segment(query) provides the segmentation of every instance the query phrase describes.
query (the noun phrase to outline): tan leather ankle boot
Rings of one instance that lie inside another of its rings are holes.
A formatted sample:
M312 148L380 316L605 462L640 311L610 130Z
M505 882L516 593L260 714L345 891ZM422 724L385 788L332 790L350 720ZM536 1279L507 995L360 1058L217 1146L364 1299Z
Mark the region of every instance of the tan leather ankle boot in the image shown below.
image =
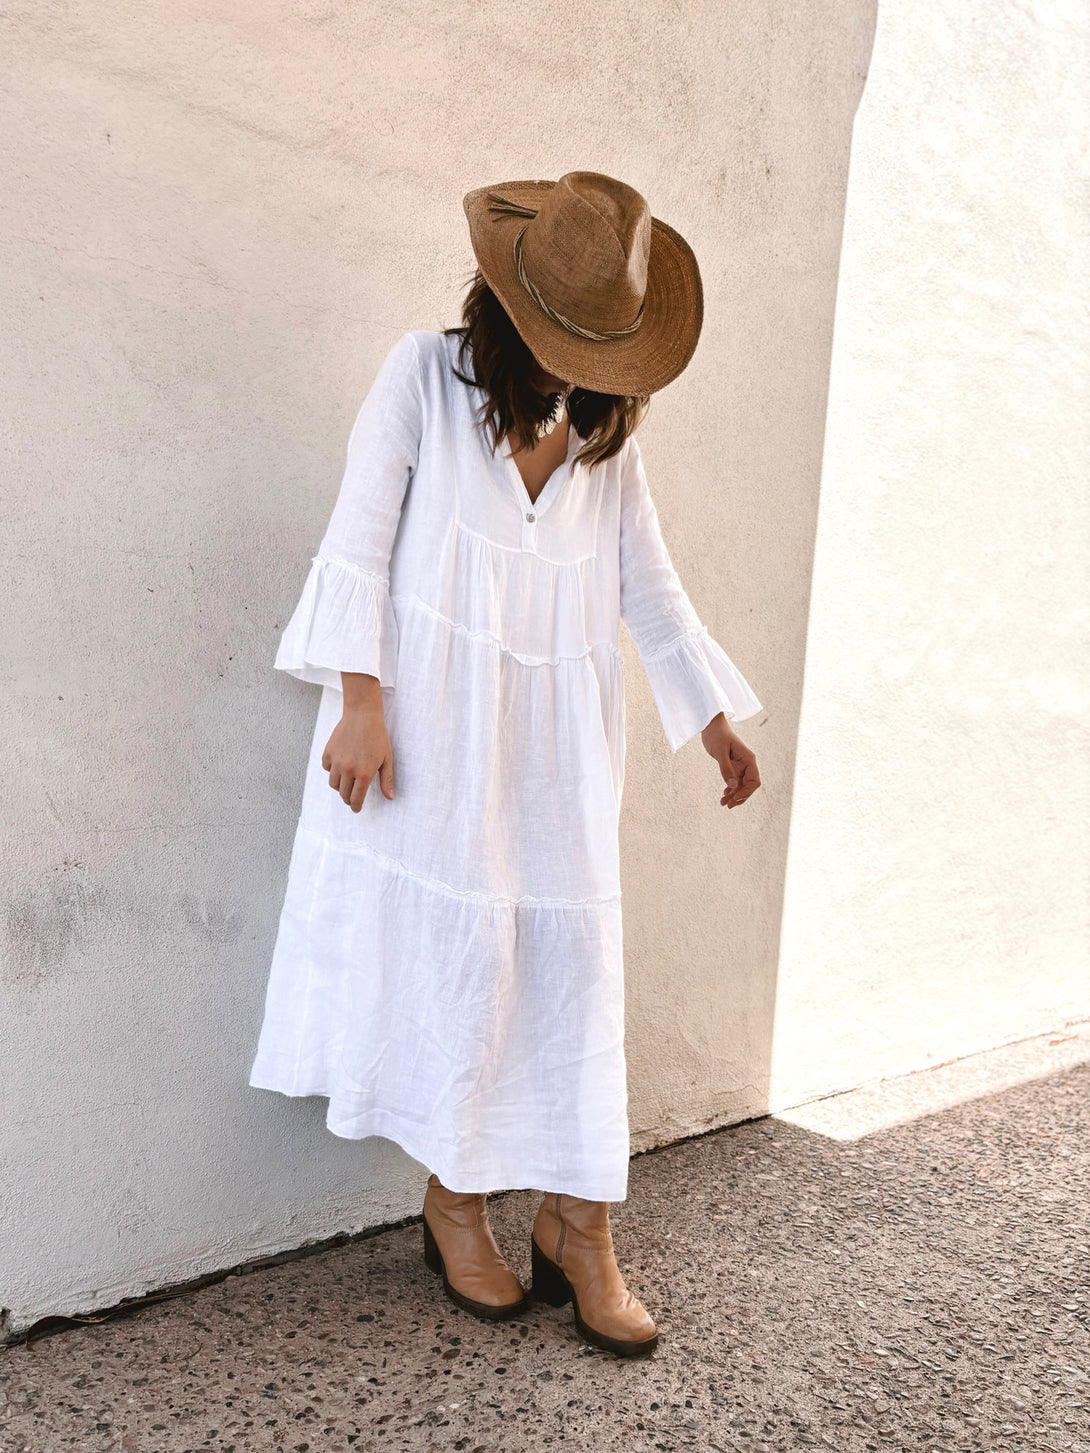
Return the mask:
M465 1310L488 1319L502 1319L517 1315L529 1306L530 1297L505 1261L494 1239L488 1218L485 1194L454 1193L443 1186L435 1174L428 1177L423 1216L424 1258L429 1269L441 1276L447 1296Z
M559 1307L571 1299L577 1330L591 1344L625 1357L648 1354L657 1344L658 1334L653 1318L627 1288L614 1257L607 1202L590 1201L566 1194L548 1193L537 1211L531 1238L534 1298Z

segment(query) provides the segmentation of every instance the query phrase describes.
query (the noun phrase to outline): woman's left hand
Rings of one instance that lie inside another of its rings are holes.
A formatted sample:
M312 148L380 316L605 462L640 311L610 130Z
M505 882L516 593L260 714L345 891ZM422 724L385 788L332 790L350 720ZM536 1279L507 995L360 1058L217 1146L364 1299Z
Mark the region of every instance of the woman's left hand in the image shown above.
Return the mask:
M755 755L732 730L724 714L720 712L703 730L701 736L705 749L718 763L726 786L719 803L730 808L745 802L762 785Z

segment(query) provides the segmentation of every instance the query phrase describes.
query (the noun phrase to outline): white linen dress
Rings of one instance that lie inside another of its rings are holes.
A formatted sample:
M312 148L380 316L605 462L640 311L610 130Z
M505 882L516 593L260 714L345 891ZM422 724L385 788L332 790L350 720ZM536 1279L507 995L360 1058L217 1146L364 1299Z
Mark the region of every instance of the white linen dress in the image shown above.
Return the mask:
M340 1137L389 1137L457 1192L531 1188L608 1201L625 1200L629 1159L618 834L625 751L620 620L625 620L648 675L668 741L675 751L717 715L744 720L763 709L748 683L700 621L669 560L634 435L617 456L592 469L571 462L583 440L570 428L568 456L533 502L505 444L493 456L474 411L485 395L455 377L459 338L426 329L405 332L389 351L352 427L340 495L274 659L275 667L322 688L250 1085L293 1095L328 1096L327 1128ZM387 799L374 779L358 814L331 788L320 757L342 711L341 670L378 676L393 753L395 797Z

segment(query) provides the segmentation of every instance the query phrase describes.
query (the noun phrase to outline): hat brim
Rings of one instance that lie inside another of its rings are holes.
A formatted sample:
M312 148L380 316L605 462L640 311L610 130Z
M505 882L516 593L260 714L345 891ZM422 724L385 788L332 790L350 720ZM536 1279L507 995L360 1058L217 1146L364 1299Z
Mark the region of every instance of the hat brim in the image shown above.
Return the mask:
M578 387L602 393L627 396L649 394L663 387L683 372L695 350L703 320L703 288L695 254L683 237L665 222L652 217L645 300L640 326L634 333L601 341L585 339L569 331L542 310L518 280L513 254L513 242L528 218L489 210L489 194L497 193L514 202L535 208L556 182L522 180L475 189L465 195L462 202L479 268L537 361L545 370Z

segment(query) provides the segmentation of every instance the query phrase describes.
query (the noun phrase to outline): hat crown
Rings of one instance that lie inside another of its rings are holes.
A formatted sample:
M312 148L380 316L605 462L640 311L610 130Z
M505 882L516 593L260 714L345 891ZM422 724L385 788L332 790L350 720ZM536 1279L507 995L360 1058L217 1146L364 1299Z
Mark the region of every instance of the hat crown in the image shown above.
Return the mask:
M571 171L557 180L512 180L473 189L462 197L479 272L540 366L573 386L608 394L633 396L652 393L678 376L693 355L703 320L703 291L696 257L686 239L666 222L652 215L641 193L617 179L595 171Z
M551 308L581 328L604 334L637 326L646 291L652 228L651 210L641 192L617 179L597 172L575 171L564 174L541 200L536 215L526 223L518 243L521 265L528 283Z

